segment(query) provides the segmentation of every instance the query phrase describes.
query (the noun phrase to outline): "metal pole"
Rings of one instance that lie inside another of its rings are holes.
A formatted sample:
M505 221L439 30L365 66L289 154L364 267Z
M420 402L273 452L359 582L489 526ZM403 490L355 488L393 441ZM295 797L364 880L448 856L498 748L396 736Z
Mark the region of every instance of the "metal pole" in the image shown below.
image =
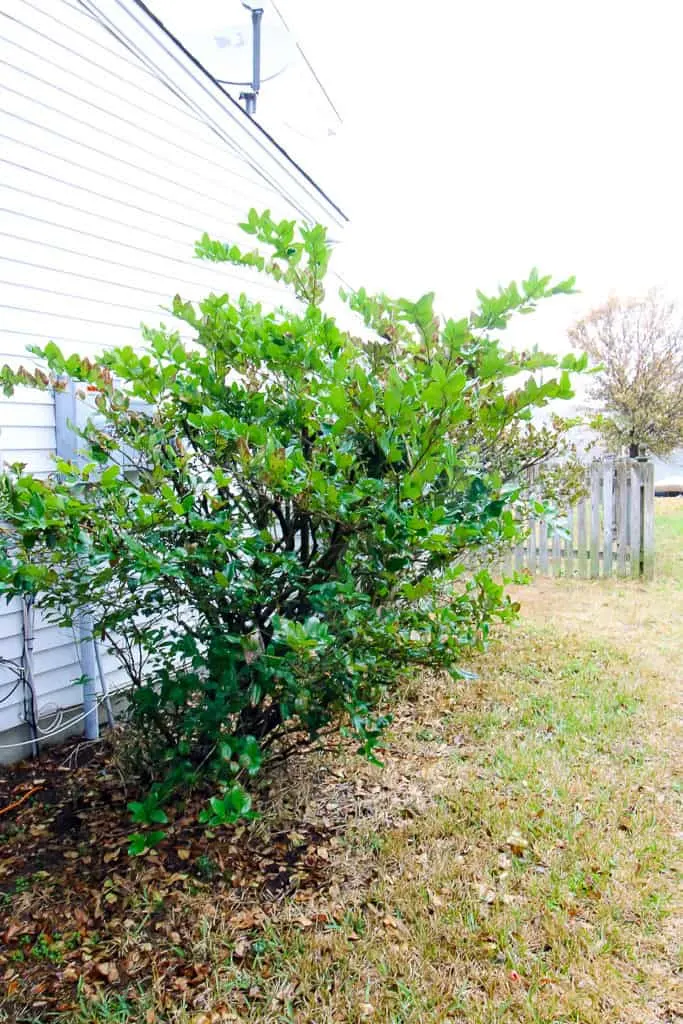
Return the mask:
M259 94L261 81L261 23L264 11L262 8L250 8L252 24L252 73L251 92L240 93L240 99L244 100L246 112L251 116L255 115L257 98Z
M93 640L94 653L101 685L109 728L114 728L115 724L115 718L111 702L107 681L102 665L97 642Z
M261 21L264 12L262 8L256 8L251 11L252 17L252 50L253 62L252 89L256 97L260 91L261 77Z
M99 726L96 679L97 675L97 669L93 633L93 626L92 617L88 611L82 609L78 615L79 648L81 672L84 677L83 693L84 737L89 740L99 739Z

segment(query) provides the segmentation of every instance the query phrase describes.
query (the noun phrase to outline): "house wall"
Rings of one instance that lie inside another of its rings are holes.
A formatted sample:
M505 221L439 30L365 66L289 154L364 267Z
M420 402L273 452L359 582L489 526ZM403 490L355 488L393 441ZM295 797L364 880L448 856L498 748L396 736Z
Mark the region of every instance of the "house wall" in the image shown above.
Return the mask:
M240 240L237 224L251 207L270 210L277 216L325 222L338 234L346 218L294 162L217 87L132 0L4 0L0 17L4 69L0 105L0 365L35 365L26 345L56 341L64 351L93 355L105 347L123 344L140 345L140 323L171 325L173 318L161 309L177 291L186 299L197 299L211 292L244 292L272 307L282 299L281 287L244 271L193 260L193 244L205 230L219 239ZM50 395L22 389L9 399L0 396L0 458L4 464L20 462L42 477L52 472L55 447L54 401ZM47 624L37 617L34 663L38 708L47 729L65 709L81 703L81 688L71 682L82 674L72 633ZM21 687L9 697L14 678L9 666L0 664L0 759L15 758L30 749L12 745L26 740ZM0 659L20 659L22 648L22 618L20 606L0 604ZM108 654L104 666L112 688L125 678ZM189 334L185 324L175 324L184 338Z

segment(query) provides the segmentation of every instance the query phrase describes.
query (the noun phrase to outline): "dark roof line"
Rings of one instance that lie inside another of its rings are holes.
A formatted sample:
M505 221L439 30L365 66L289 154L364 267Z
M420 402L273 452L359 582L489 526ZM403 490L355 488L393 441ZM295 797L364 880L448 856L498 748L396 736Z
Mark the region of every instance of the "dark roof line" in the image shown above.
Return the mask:
M134 0L135 4L163 31L184 54L240 112L241 116L245 117L279 152L339 215L348 223L349 218L324 190L301 166L267 130L250 116L241 105L223 86L214 76L185 46L164 24L161 20L147 5L143 0Z

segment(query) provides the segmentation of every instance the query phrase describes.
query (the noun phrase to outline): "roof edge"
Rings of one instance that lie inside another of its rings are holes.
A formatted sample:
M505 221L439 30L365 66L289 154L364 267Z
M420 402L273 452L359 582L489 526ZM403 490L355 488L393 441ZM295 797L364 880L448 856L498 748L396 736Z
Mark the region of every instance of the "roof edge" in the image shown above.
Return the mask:
M161 29L173 43L212 84L239 113L245 120L245 127L251 127L273 146L284 160L302 177L335 212L345 223L349 223L349 217L315 180L259 122L253 119L236 99L232 96L206 67L191 52L149 7L143 0L131 0L134 4Z

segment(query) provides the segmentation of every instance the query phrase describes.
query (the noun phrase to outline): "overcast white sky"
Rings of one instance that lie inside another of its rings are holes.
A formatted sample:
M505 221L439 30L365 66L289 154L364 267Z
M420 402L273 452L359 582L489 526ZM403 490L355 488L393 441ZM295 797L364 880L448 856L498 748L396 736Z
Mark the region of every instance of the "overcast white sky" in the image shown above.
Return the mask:
M486 289L525 272L534 264L559 276L575 272L584 295L576 301L557 300L532 328L528 318L523 329L560 345L568 320L612 291L641 292L655 284L683 296L683 149L680 130L683 64L680 59L683 8L672 0L575 0L571 5L539 0L411 3L394 0L326 0L277 0L345 120L337 135L313 147L287 132L287 143L353 218L340 260L346 274L377 289L413 294L436 288L442 309L457 312L468 307L476 285ZM289 100L285 77L264 88L259 114L277 131L276 89ZM321 140L320 96L311 85L310 127ZM306 104L300 101L296 126L306 124ZM162 11L175 1L155 0ZM266 4L266 20L275 17Z

